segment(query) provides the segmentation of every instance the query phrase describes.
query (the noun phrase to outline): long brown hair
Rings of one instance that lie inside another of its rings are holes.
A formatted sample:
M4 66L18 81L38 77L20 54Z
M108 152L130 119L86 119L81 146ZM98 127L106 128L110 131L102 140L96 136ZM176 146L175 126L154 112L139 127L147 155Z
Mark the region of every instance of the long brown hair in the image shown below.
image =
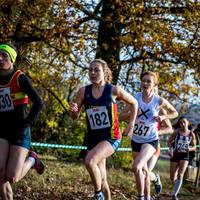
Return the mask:
M102 67L104 74L104 79L106 83L111 83L112 81L112 73L109 67L108 66L107 62L101 59L94 59L90 64L97 62L101 64L102 66Z

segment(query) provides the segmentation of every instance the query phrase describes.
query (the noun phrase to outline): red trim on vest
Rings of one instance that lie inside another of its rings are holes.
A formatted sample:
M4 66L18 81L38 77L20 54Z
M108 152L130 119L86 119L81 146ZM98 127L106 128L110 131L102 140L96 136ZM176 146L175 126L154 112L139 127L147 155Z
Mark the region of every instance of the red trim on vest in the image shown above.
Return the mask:
M121 135L119 127L118 117L117 112L117 104L115 103L112 104L112 110L113 108L112 113L113 111L113 116L112 117L114 118L112 128L113 128L114 136L113 138L116 139L121 139Z
M23 74L23 72L19 70L17 70L13 75L8 84L2 87L10 87L11 95L12 98L16 93L18 93L22 92L19 85L18 79L21 74ZM28 104L28 96L26 95L20 99L16 100L12 99L14 106L16 106L22 104Z
M157 126L158 132L161 128L161 124L162 123L158 122Z

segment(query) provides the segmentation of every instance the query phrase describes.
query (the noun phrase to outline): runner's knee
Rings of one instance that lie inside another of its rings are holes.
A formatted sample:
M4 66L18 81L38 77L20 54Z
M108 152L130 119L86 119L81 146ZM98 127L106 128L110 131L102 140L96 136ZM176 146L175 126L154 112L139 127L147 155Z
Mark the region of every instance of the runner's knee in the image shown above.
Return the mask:
M14 183L19 181L19 176L15 173L9 172L11 173L7 172L6 176L6 180L10 182L10 183Z
M7 176L6 179L8 181L11 183L15 183L19 181L20 180L19 177L15 176Z
M177 178L173 175L170 175L171 182L172 180L174 182L176 179Z
M87 158L86 156L85 161L86 168L91 168L89 169L94 168L95 164L96 165L98 164L94 161L96 160L92 158Z
M133 167L133 172L136 173L140 172L142 170L143 166L139 163L138 164L134 164Z
M178 173L177 178L178 179L180 180L183 179L184 174L182 173Z

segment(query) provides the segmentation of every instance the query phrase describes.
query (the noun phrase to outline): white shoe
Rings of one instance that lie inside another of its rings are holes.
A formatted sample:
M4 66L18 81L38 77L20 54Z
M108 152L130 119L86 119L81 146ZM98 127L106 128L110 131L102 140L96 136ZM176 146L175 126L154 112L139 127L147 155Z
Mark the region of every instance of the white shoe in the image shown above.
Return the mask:
M159 194L162 192L162 185L161 180L159 174L155 174L156 178L156 181L154 183L156 193Z

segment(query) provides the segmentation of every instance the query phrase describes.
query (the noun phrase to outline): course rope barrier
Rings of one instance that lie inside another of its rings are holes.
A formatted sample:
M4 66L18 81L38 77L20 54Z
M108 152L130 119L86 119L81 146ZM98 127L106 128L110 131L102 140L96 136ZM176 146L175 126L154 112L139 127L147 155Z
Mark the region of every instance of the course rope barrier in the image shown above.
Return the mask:
M85 150L88 148L85 146L68 145L57 144L43 143L36 142L33 142L32 141L31 146L40 147L56 148L72 149ZM132 151L132 149L130 148L118 148L117 151ZM170 148L166 147L162 147L159 149L163 150L167 150ZM200 148L200 145L195 146Z

